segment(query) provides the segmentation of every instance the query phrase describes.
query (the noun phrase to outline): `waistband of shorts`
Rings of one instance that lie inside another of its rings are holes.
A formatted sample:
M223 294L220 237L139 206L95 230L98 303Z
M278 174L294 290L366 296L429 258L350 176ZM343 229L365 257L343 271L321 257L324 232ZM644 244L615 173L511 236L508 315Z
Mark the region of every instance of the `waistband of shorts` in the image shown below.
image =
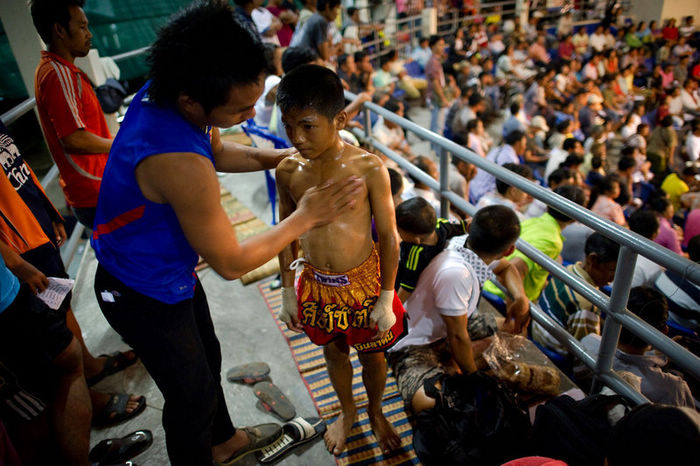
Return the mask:
M360 283L366 280L370 280L375 281L379 274L379 257L376 245L373 245L369 255L363 262L349 270L344 272L337 272L320 269L307 262L304 262L304 268L301 274L309 274L309 278L324 286L324 284L319 282L314 277L316 273L326 276L336 277L345 276L350 283Z

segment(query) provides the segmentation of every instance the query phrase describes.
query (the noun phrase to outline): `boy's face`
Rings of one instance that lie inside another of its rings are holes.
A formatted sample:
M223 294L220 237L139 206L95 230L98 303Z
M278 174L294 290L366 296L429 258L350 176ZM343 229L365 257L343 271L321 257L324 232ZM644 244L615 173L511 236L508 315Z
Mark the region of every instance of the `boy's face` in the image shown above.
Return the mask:
M600 262L597 255L594 253L586 257L586 262L590 265L586 269L596 286L601 287L609 284L613 279L615 274L617 262L616 260L604 262Z
M282 120L289 139L303 158L311 160L315 159L334 147L338 139L338 131L344 128L346 120L346 113L342 110L333 119L329 119L314 109L310 108L301 109L293 108L283 113Z

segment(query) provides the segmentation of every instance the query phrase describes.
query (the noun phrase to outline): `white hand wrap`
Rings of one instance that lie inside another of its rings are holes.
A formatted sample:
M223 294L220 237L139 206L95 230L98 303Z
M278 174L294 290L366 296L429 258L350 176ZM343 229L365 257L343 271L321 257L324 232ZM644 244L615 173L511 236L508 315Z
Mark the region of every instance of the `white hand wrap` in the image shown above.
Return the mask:
M298 316L298 306L297 301L296 290L292 287L282 287L282 309L279 316L280 320L285 323L289 323Z
M396 318L393 309L394 290L384 290L382 289L378 298L370 315L370 322L377 325L380 332L386 331L393 327L396 321Z

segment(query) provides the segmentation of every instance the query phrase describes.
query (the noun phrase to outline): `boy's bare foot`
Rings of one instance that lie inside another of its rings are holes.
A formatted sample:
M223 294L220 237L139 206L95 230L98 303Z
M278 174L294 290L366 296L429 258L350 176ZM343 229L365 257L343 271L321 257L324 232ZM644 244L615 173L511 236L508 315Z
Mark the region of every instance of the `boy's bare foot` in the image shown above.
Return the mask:
M388 453L401 447L401 440L393 426L385 417L381 411L378 413L373 415L368 413L368 415L371 427L378 441L379 446L383 453Z
M345 447L345 443L348 436L355 421L356 415L356 408L353 407L352 411L347 413L343 412L337 418L327 429L324 438L328 451L337 456L341 454Z

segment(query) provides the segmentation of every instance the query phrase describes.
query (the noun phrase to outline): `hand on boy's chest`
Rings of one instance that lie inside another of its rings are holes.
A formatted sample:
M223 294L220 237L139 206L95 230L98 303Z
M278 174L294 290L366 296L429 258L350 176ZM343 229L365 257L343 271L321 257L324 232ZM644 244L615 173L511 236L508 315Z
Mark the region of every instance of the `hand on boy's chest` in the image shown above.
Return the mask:
M363 169L356 164L351 165L342 161L332 161L315 164L310 164L306 166L301 170L295 173L291 183L292 191L295 199L299 200L305 191L313 187L318 186L331 179L337 181L343 180L351 176L355 176L360 178L364 181L362 190L359 195L358 200L366 198L368 193L367 186L366 174Z

